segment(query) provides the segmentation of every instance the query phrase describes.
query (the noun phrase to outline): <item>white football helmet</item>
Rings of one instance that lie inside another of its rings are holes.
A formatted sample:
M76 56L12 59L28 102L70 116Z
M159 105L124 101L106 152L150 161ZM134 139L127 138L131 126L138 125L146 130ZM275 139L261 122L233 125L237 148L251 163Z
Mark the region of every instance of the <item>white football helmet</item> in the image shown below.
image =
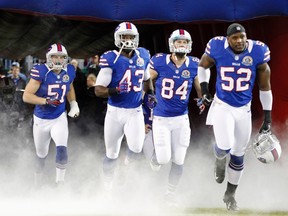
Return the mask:
M266 133L258 133L256 136L254 141L252 145L254 153L258 160L262 162L263 163L270 163L274 162L280 158L282 150L280 144L280 143L276 136L270 132Z
M168 42L169 44L169 48L171 53L183 53L187 54L191 52L192 48L192 41L191 36L186 30L180 29L176 29L178 30L173 31L169 38ZM187 46L186 48L182 47L176 48L174 44L175 40L179 40L180 39L187 40L188 42Z
M137 29L135 25L129 22L123 22L119 24L115 30L114 35L115 44L118 48L127 49L135 49L138 47L139 41L139 34ZM131 35L135 36L134 39L131 40L123 39L123 35Z
M62 45L58 43L56 44L52 44L48 49L46 55L47 64L50 69L61 70L65 68L66 68L68 61L68 56L66 48ZM64 61L62 62L53 62L51 56L54 56L52 55L63 56L64 56Z

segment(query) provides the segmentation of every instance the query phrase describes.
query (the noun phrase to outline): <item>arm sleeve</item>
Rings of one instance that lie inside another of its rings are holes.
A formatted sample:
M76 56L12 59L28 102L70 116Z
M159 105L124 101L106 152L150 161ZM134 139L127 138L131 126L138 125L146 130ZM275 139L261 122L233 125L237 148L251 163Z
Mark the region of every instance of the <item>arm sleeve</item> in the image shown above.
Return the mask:
M110 83L112 79L112 69L107 67L103 68L100 69L102 70L100 70L96 80L96 85L104 86L107 87Z
M262 105L263 110L271 111L272 109L273 99L272 92L271 90L267 91L261 91L260 89L260 101Z
M199 81L199 83L205 82L209 83L210 77L210 69L206 69L203 67L199 66L198 69L197 74Z

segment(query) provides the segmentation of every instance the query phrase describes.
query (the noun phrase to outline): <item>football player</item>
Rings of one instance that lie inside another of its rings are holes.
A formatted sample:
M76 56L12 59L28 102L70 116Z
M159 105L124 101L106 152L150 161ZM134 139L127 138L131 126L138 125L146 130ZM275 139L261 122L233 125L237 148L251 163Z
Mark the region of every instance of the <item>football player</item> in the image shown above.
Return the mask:
M114 36L115 44L119 49L119 51L114 50L105 52L100 59L100 65L101 69L97 78L95 89L95 95L102 97L108 97L108 103L104 126L104 135L106 151L106 155L103 161L104 187L108 190L112 189L114 171L116 167L116 162L119 155L122 139L125 134L128 147L133 153L140 153L142 150L145 134L143 114L141 103L142 103L142 90L148 93L149 100L149 104L152 108L155 104L155 100L153 87L147 67L150 57L149 51L144 48L138 47L139 41L139 34L135 25L129 22L124 22L119 24L115 30Z
M168 42L171 54L160 53L153 56L150 62L150 70L151 78L155 83L155 93L157 101L157 105L153 111L153 137L155 149L155 154L152 158L150 164L153 170L159 170L160 166L166 164L172 159L171 169L168 180L168 188L166 193L166 197L168 202L175 200L175 195L177 187L183 171L183 166L186 154L190 141L190 124L188 114L188 105L190 93L192 89L193 83L199 97L201 97L201 90L197 75L197 70L199 59L191 56L186 55L192 51L192 40L190 34L185 30L179 29L172 32Z
M239 209L235 200L235 192L242 176L244 165L244 155L250 139L252 129L251 114L251 109L252 91L257 77L260 93L260 99L264 112L264 121L259 132L266 131L270 131L271 123L272 95L270 81L270 69L267 63L270 59L270 51L265 43L248 39L244 27L237 23L233 23L227 29L227 37L221 36L212 38L208 43L205 52L200 61L198 69L198 75L201 86L203 97L203 101L207 106L212 102L211 106L208 113L206 124L213 125L213 128L216 142L215 147L215 154L216 158L215 167L215 178L218 183L222 183L225 177L226 163L226 157L230 154L230 161L227 169L228 179L227 188L223 200L226 204L227 210L237 211ZM208 87L209 77L205 69L212 67L214 64L217 70L216 85L216 91L213 102Z
M67 153L68 127L67 116L65 107L67 99L70 104L70 111L68 115L73 118L78 117L80 111L77 104L73 85L73 81L75 77L75 71L74 66L68 63L68 55L65 47L60 44L52 44L49 48L46 54L46 58L47 62L44 64L36 64L31 70L30 74L31 78L25 89L23 96L24 102L36 105L34 111L33 135L35 144L37 159L37 167L35 177L36 184L39 183L45 163L45 158L47 157L51 138L52 138L56 145L56 183L60 183L64 182L66 168L68 157Z

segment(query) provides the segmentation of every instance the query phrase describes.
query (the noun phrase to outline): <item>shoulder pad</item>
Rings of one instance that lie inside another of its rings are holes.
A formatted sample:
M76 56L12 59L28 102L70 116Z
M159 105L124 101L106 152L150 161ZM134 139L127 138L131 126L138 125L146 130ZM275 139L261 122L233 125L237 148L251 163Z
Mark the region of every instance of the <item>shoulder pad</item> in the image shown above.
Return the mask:
M119 51L113 50L112 50L105 52L102 56L101 54L99 66L102 68L103 67L112 67L114 65L114 61L117 56L118 52Z

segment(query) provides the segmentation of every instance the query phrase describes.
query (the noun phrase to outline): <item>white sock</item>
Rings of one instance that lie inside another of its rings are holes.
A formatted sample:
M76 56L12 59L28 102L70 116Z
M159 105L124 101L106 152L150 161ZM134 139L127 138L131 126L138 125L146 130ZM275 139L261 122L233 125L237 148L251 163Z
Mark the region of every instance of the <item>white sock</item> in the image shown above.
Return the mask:
M56 168L56 183L60 182L64 182L65 175L66 171L66 169L62 169Z

